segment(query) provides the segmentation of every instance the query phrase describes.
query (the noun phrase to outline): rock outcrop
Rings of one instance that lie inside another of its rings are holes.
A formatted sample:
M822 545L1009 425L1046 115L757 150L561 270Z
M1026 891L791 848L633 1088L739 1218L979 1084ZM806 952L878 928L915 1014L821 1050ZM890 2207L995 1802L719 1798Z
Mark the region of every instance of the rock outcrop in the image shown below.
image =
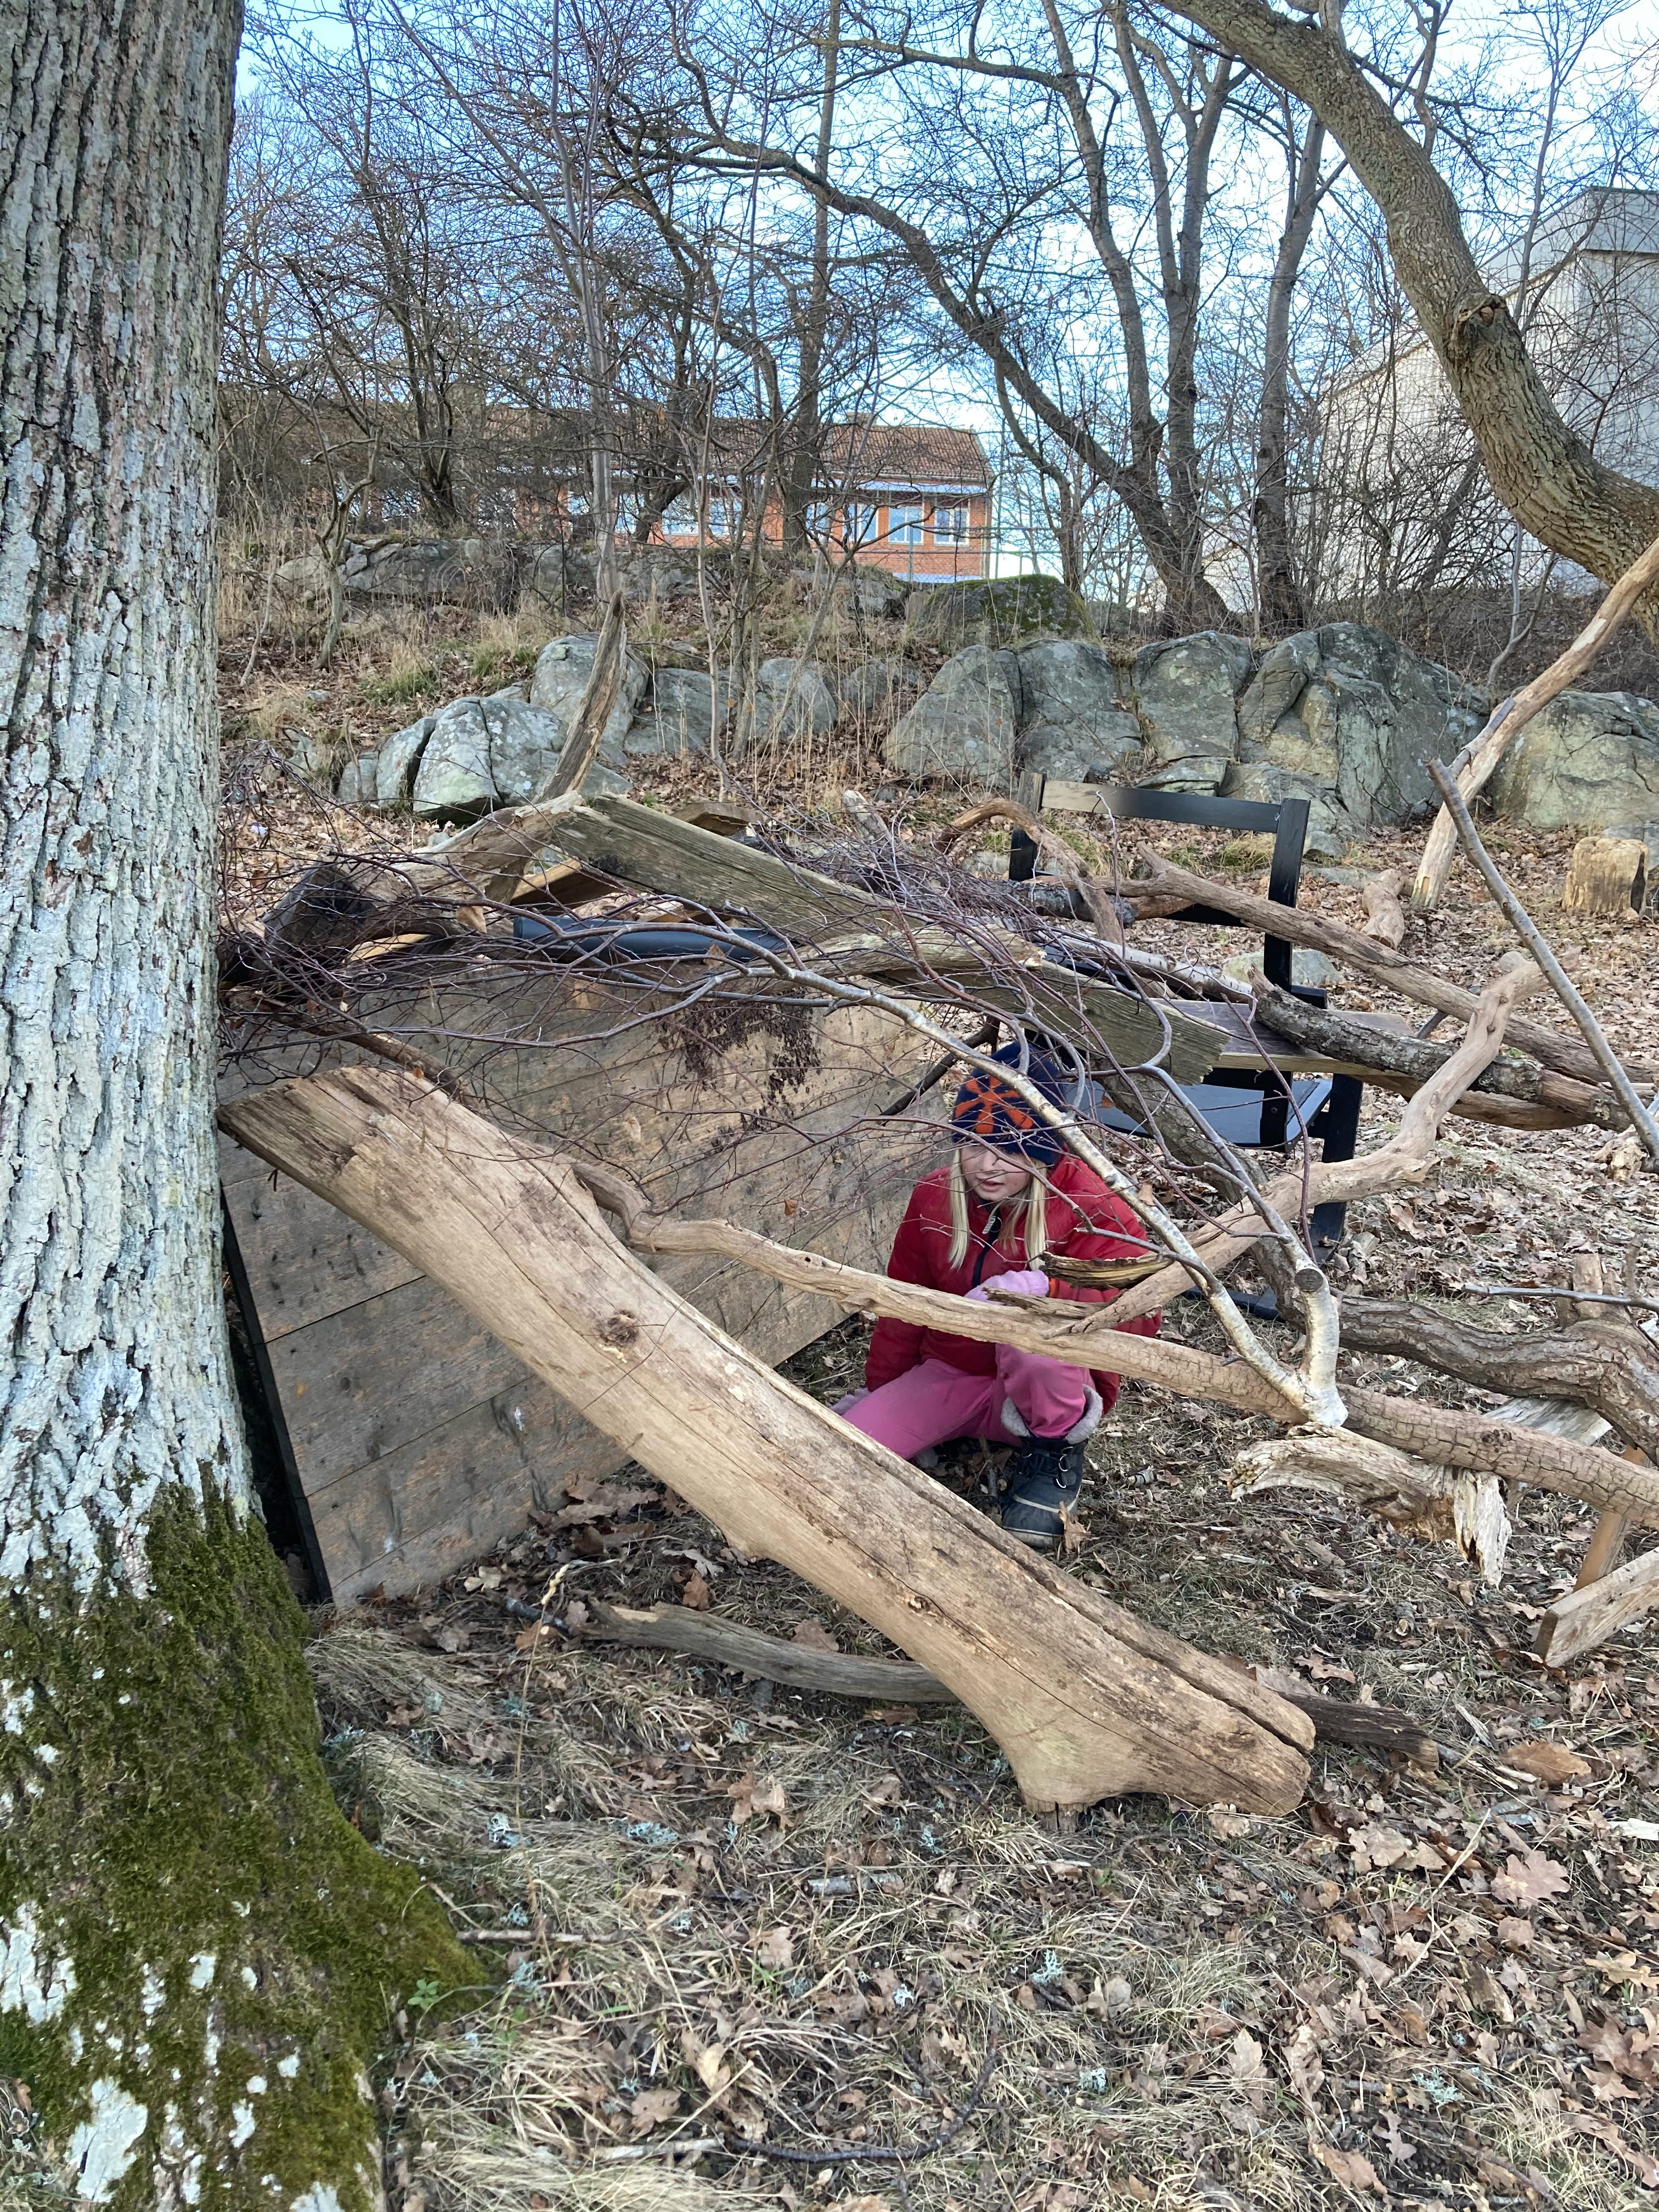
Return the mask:
M921 779L973 781L1006 789L1014 776L1017 738L1024 702L1018 659L1014 653L975 644L953 654L918 702L893 726L884 743L884 759L899 774Z
M1063 639L1029 646L1018 654L1023 711L1017 749L1018 765L1055 779L1107 782L1135 781L1142 750L1142 731L1133 711L1121 702L1121 674L1102 647L1082 640Z
M1534 829L1620 830L1639 836L1659 820L1659 705L1624 692L1596 694L1569 690L1559 695L1524 728L1493 780L1490 795L1504 816Z
M974 643L993 649L1012 648L1040 637L1091 637L1093 630L1084 600L1056 578L1033 574L937 585L912 591L906 602L906 614L913 637L919 643L952 655Z

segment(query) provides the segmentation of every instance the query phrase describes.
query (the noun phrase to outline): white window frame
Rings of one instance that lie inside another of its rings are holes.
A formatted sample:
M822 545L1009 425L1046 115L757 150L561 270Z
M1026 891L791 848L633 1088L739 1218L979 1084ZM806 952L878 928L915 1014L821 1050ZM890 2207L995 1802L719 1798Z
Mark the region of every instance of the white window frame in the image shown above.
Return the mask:
M942 507L933 507L931 519L933 541L936 545L961 545L968 541L969 508L965 505Z
M888 538L890 544L908 547L920 546L924 543L925 507L920 502L913 504L890 505Z

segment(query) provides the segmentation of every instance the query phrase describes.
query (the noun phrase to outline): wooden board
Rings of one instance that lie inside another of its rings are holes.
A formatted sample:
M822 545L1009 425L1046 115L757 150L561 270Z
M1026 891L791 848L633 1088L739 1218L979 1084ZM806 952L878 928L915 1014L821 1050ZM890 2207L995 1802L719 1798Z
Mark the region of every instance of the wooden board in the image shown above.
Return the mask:
M1638 1556L1610 1573L1562 1595L1545 1612L1535 1648L1540 1657L1550 1667L1559 1668L1607 1640L1618 1629L1659 1607L1659 1548Z
M633 1175L659 1207L727 1214L833 1257L881 1267L909 1188L942 1153L938 1095L890 1121L881 1113L919 1081L934 1051L897 1019L866 1007L757 1006L738 995L674 1015L669 990L563 972L421 986L418 962L396 962L361 1012L370 1024L407 1037L480 1087L505 1125L546 1137ZM337 1604L406 1591L447 1576L525 1525L529 1510L557 1509L568 1479L611 1474L624 1455L409 1261L320 1198L221 1137L226 1203L318 1553L314 1564ZM841 1319L838 1308L731 1263L679 1256L661 1268L681 1292L765 1361L785 1358ZM339 1047L295 1044L233 1063L221 1084L222 1099L352 1056Z

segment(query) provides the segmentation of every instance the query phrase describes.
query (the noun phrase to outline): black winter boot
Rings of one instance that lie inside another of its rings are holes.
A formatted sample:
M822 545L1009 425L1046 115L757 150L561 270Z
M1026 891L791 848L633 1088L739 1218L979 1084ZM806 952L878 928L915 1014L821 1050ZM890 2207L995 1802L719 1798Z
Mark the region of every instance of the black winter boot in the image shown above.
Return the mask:
M1021 1443L1003 1499L1001 1528L1015 1540L1047 1552L1056 1549L1064 1520L1076 1511L1085 1470L1085 1441L1064 1437L1048 1438L1029 1437Z

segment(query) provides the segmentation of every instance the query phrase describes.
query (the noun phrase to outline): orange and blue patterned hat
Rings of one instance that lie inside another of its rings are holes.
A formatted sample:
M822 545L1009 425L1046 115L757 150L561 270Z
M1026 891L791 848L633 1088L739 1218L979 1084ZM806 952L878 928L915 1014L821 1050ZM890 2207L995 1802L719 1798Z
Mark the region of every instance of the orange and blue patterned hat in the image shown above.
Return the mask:
M1066 1149L1060 1133L1036 1116L1024 1099L1005 1081L982 1069L971 1071L959 1091L951 1115L952 1133L957 1141L975 1141L1045 1167L1053 1167ZM1026 1073L1042 1094L1058 1106L1066 1105L1072 1085L1056 1062L1034 1051L1030 1054ZM997 1061L1018 1069L1021 1054L1018 1042L1002 1047L994 1056Z

